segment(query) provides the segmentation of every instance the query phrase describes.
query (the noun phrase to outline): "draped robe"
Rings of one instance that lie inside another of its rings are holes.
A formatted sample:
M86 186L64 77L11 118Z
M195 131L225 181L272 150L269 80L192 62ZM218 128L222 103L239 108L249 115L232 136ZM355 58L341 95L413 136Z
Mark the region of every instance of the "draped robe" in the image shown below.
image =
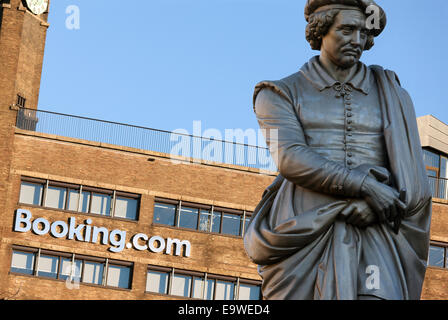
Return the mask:
M367 67L359 62L357 73L349 82L342 84L331 78L320 65L318 57L314 57L296 73L279 81L265 81L257 84L254 95L254 109L261 128L267 129L266 140L280 173L271 186L267 188L255 211L244 237L244 243L247 254L259 267L259 273L263 279L262 292L265 299L356 299L364 295L387 299L419 299L425 274L429 243L429 233L431 213L431 193L423 161L414 108L410 96L401 86L395 73L377 66ZM342 213L352 199L361 198L360 189L367 174L399 190L405 190L407 212L402 216L397 234L391 222L376 223L364 229L348 224ZM273 129L278 129L278 138L268 132Z

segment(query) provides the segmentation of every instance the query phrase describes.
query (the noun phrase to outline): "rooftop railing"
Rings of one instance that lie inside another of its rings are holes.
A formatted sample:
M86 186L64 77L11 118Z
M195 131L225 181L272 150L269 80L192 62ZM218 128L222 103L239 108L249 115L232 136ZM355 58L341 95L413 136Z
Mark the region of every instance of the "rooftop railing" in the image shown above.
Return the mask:
M21 129L72 138L158 152L177 157L185 157L197 160L202 160L254 168L270 171L278 171L270 155L268 148L235 142L191 135L120 123L48 111L20 108L17 115L16 126Z

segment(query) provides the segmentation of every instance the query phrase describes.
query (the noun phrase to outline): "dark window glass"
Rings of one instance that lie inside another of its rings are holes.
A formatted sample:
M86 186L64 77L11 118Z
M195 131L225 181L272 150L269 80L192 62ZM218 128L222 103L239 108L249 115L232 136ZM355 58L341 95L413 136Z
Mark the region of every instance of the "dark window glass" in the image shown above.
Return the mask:
M251 217L246 215L245 219L244 228L244 232L246 232L249 224L250 222Z
M194 208L185 207L181 207L180 213L179 226L180 227L192 229L196 230L197 229L198 219L198 209Z
M222 214L221 212L214 211L212 215L212 232L220 233L221 222L221 218Z
M211 223L211 215L210 211L202 209L200 211L200 216L198 230L203 231L210 231Z
M431 151L427 150L423 150L423 156L425 164L425 165L430 167L437 168L437 170L440 166L440 156L437 154Z
M222 222L223 224L222 229L222 233L225 234L236 235L240 235L240 228L241 220L242 216L226 213L224 213Z
M443 269L444 265L445 253L444 254L445 250L443 247L434 246L430 246L428 264L431 266L442 267Z
M175 225L176 211L176 205L160 203L155 203L154 209L154 213L153 222L158 224L162 224L166 225L173 226Z
M87 191L83 191L81 195L80 206L80 212L88 213L89 212L89 208L90 202L91 193Z
M204 299L207 300L212 300L214 299L215 281L214 279L207 279L206 283L205 284L205 295Z

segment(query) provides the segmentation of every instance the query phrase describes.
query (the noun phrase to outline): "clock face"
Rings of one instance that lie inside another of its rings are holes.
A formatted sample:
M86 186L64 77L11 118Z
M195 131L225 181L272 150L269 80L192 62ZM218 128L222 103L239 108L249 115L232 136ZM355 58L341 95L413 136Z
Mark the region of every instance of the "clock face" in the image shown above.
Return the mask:
M35 13L33 14L39 15L43 13L47 10L48 6L48 0L26 0L26 3L31 12Z

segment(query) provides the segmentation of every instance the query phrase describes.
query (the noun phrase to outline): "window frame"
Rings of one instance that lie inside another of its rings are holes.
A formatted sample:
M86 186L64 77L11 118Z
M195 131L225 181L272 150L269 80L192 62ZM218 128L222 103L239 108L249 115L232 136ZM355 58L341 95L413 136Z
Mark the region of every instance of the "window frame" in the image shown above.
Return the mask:
M101 287L123 290L132 290L132 286L134 273L134 263L132 262L113 259L96 257L73 253L69 253L37 248L28 247L17 245L11 245L12 252L11 257L10 271L9 272L13 274L30 276L43 279L62 281L67 281L60 276L67 276L62 274L62 259L67 258L73 261L81 261L81 270L79 279L79 283L85 285ZM25 252L34 254L34 258L32 274L28 274L11 271L13 254L15 252ZM129 268L129 273L128 288L107 285L107 273L110 265ZM41 254L42 255L50 256L58 258L58 265L56 277L39 276L39 262ZM93 283L84 281L85 269L85 262L92 262L102 264L103 271L100 284Z
M447 257L448 251L448 243L441 242L439 241L435 241L431 240L430 243L430 247L435 247L442 248L443 250L443 267L432 265L429 264L430 253L430 249L428 250L427 265L429 267L437 268L442 269L447 269L448 267L448 260L447 262L448 256Z
M178 228L185 230L217 234L228 236L241 238L244 236L246 229L246 219L251 217L254 212L251 211L235 209L218 206L196 203L187 201L170 199L155 196L154 199L152 223L156 225ZM174 221L173 225L169 224L159 223L154 220L155 219L156 205L158 204L171 205L175 207ZM180 226L181 212L183 208L198 209L196 225L195 229ZM239 231L237 235L223 232L224 215L226 214L240 217L239 218ZM203 215L202 210L208 211L209 215L209 223L210 225L208 230L201 230L200 227L201 216ZM219 232L213 231L213 222L215 213L220 213L219 222Z
M179 297L196 300L207 300L205 287L210 280L213 281L213 291L212 300L216 300L216 287L217 281L225 281L233 284L233 300L224 300L226 301L239 300L239 292L240 284L245 284L258 286L260 299L262 298L261 289L262 281L229 276L197 271L173 268L162 266L152 265L148 265L146 273L146 282L145 293L150 294L162 295L175 297ZM162 272L168 275L167 286L167 293L148 291L148 275L150 271L158 272ZM173 277L177 275L186 276L191 276L191 284L188 296L181 296L172 294ZM201 298L194 297L194 283L195 279L199 279L203 281L203 286L201 296Z
M141 195L122 191L93 187L69 183L31 177L25 176L21 176L20 181L20 185L19 198L17 204L35 207L41 207L47 209L94 216L96 217L109 218L126 221L138 222L140 217L141 201ZM42 185L42 194L38 205L25 203L20 202L21 187L23 183L29 183ZM117 197L135 200L137 201L136 206L135 219L124 217L115 217L116 199ZM47 206L47 195L49 187L52 187L65 189L65 194L63 208L56 208ZM110 208L106 214L92 212L92 198L94 194L111 196L110 201ZM72 191L76 191L78 202L76 206L76 210L70 210L71 205L69 199ZM88 197L87 212L82 211L82 198L84 193L86 193L86 197Z

